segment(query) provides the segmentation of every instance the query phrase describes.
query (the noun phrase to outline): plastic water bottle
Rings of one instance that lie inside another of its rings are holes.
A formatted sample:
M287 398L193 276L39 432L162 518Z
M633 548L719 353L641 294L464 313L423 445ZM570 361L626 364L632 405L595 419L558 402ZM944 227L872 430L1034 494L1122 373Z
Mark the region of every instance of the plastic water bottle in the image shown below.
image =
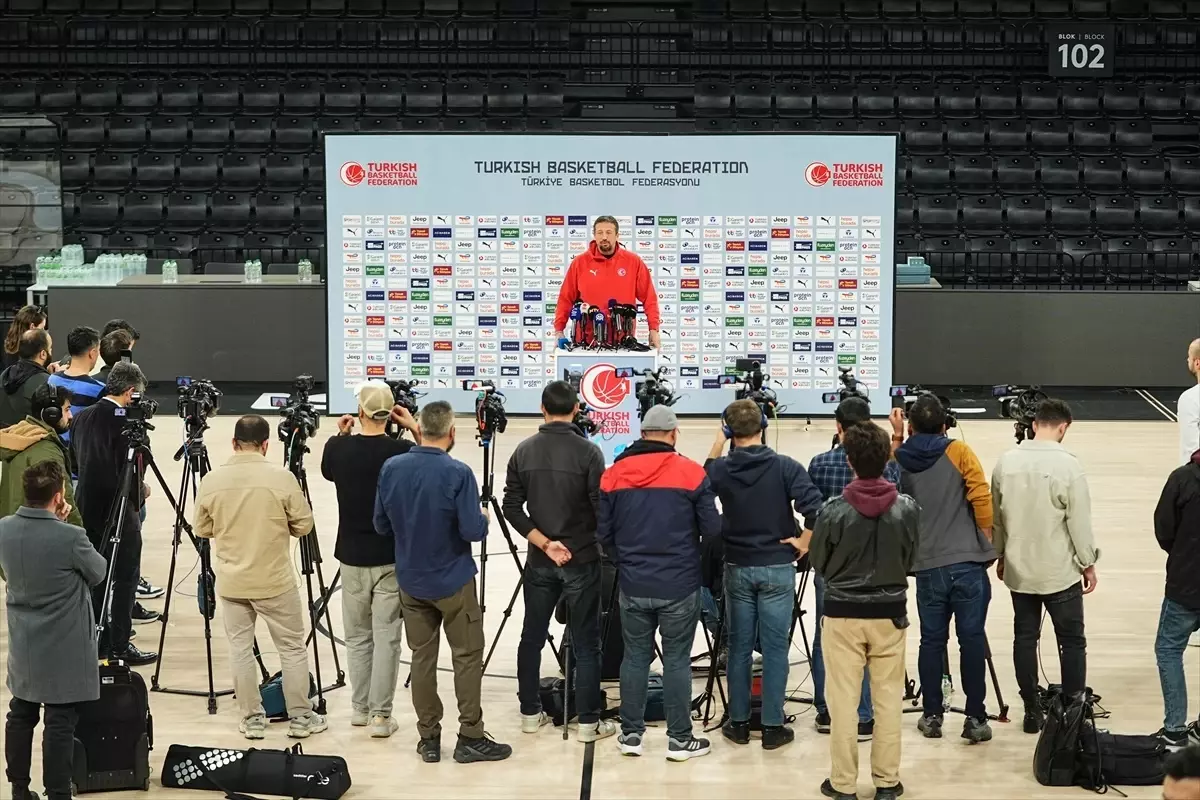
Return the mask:
M953 685L952 678L948 675L943 675L941 685L943 697L943 705L944 711L948 712L951 704L951 697L953 693Z
M262 276L263 272L261 260L255 258L253 262L254 266L254 280L253 282L257 284L262 283Z
M298 279L300 283L311 283L313 280L313 267L311 261L306 258L300 260L298 264Z
M168 284L174 284L178 282L178 266L176 261L171 258L163 262L162 269L162 282Z
M247 259L244 263L243 280L244 283L254 283L254 264L252 260Z

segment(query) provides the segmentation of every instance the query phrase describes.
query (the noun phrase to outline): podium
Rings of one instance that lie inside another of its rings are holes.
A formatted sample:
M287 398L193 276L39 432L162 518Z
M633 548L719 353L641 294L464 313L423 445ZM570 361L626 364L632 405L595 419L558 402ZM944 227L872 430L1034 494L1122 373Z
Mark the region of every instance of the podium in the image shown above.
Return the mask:
M637 352L580 350L570 351L559 349L553 352L555 379L567 380L570 372L579 372L580 399L591 411L591 416L601 427L600 432L589 438L602 449L606 465L611 465L617 456L640 436L636 387L644 371L657 369L657 351ZM616 378L616 368L634 369L635 378Z

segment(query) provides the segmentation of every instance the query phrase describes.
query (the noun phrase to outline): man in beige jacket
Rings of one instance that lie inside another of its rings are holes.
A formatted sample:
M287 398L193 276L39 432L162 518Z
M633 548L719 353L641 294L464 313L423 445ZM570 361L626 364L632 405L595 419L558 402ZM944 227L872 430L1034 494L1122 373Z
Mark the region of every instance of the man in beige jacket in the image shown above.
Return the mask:
M304 610L289 552L292 538L308 535L313 529L313 515L295 476L282 466L269 463L266 458L271 432L270 424L260 416L250 415L240 418L234 427L233 456L222 466L209 473L201 483L196 504L195 535L212 539L212 561L216 579L216 593L222 598L224 622L229 643L234 687L243 715L239 730L249 739L264 739L266 727L253 654L256 619L263 617L281 662L284 696L291 721L287 736L300 739L327 729L326 719L312 710L308 694L309 676L305 637Z

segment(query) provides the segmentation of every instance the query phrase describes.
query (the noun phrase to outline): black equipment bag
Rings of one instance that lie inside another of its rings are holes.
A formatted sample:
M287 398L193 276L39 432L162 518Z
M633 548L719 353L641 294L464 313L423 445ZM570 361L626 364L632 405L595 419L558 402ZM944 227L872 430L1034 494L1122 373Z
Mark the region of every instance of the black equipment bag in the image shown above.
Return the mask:
M79 705L79 720L75 731L73 769L73 780L79 793L134 789L148 790L150 776L149 753L153 745L153 722L149 709L147 688L141 675L120 662L99 665L101 689L99 700Z
M620 669L624 654L624 646L620 610L613 593L618 577L615 565L607 559L601 559L600 609L601 655L601 681L617 681L620 677ZM567 623L566 599L562 597L557 603L555 611L555 620L560 623ZM563 669L563 649L559 649L559 669ZM610 610L609 606L610 600L614 601Z
M1164 761L1167 755L1164 744L1156 736L1144 735L1122 735L1096 729L1092 724L1088 722L1081 737L1081 748L1077 783L1085 788L1099 791L1108 786L1131 786L1160 785L1164 779Z
M1081 745L1080 741L1088 714L1089 704L1083 700L1086 693L1067 700L1061 692L1051 690L1045 701L1046 720L1034 750L1033 769L1036 780L1042 785L1053 786L1076 786L1077 763Z
M172 744L169 749L163 768L162 783L164 787L223 792L230 800L252 800L251 793L318 800L338 800L350 789L351 781L346 761L340 756L305 755L299 744L287 750L235 750Z
M575 693L573 689L568 693L567 702L567 712L565 718L563 712L564 679L556 677L542 677L539 683L539 693L542 709L551 719L554 726L562 726L565 722L575 718L577 714ZM601 718L608 718L607 690L601 690Z

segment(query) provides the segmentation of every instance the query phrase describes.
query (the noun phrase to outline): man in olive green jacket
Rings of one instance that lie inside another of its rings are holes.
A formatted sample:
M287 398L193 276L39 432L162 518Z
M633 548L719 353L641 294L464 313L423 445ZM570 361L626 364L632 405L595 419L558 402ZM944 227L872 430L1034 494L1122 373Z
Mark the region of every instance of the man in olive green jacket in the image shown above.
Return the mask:
M24 503L22 484L22 475L29 466L48 460L58 461L69 477L72 471L67 447L59 435L70 426L70 394L63 389L46 384L38 388L33 394L30 416L12 426L0 430L0 459L3 463L3 473L0 477L0 517L11 515ZM73 487L68 482L65 501L73 507L65 522L82 527L83 523L75 502Z

